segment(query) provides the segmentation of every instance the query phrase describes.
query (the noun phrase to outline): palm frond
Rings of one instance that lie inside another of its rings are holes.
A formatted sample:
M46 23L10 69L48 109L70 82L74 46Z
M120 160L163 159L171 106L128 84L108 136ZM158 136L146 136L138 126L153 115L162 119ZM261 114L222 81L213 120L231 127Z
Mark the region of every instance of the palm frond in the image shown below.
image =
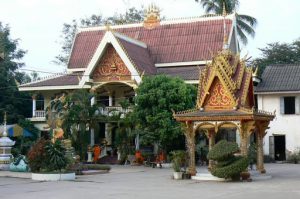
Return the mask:
M245 45L247 45L248 41L248 40L246 36L242 30L238 25L237 27L237 34L241 42Z
M248 23L253 27L255 27L257 24L257 19L248 15L246 15L238 14L238 18L243 21Z
M242 31L247 33L247 34L252 36L253 37L255 36L255 32L251 25L250 25L242 20L241 21L238 17L237 20L237 27L241 29Z

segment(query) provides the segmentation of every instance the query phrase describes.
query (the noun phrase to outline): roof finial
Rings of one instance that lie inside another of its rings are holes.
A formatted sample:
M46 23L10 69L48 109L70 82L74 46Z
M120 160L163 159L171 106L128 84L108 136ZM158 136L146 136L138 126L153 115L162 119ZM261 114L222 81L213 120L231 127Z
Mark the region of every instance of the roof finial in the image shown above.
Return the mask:
M222 14L224 18L227 14L226 7L225 5L225 1L223 4L223 14Z
M224 27L223 26L224 30L224 34L223 43L223 47L224 51L226 49L228 49L228 38L227 33L226 22L225 18L226 20L226 15L227 15L225 3L224 1L223 6L223 19L224 17L223 21Z
M255 69L255 70L252 75L254 77L258 77L258 67L259 69L258 65Z
M148 29L152 29L160 25L160 9L153 3L151 3L147 9L146 12L145 16L146 16L144 20L144 27Z
M5 110L4 115L4 130L2 136L3 137L7 137L7 125L6 127L7 123L7 114Z

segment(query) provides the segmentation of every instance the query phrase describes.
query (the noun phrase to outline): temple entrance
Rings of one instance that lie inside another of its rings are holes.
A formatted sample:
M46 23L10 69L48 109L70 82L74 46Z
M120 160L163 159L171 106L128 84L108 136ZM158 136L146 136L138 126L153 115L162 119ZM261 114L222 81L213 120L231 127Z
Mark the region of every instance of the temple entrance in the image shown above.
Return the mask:
M285 135L277 135L275 136L274 137L274 147L275 157L275 161L282 161L286 160L286 156L285 152L286 144Z
M221 128L216 135L216 143L217 143L222 140L226 140L230 142L235 142L239 141L237 139L236 130L237 132L236 128Z
M209 150L209 146L208 139L205 133L205 130L200 130L199 128L196 132L195 136L196 154L196 163L200 165L200 166L204 166L208 165L207 154Z

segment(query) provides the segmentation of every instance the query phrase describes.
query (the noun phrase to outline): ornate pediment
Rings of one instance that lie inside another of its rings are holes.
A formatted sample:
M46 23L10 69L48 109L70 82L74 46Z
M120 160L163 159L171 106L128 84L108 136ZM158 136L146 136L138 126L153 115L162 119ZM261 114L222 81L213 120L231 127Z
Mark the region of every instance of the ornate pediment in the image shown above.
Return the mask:
M131 74L125 64L112 45L109 45L104 53L104 54L100 60L95 68L94 72L92 73L92 77L95 83L96 82L101 82L118 81L122 81L131 80Z
M200 74L197 103L197 108L203 108L208 110L212 109L216 109L220 110L225 109L236 109L241 107L246 108L252 108L254 105L254 96L252 87L252 69L246 67L245 60L240 59L239 55L234 54L228 50L225 50L218 53L213 59L211 63L207 64L204 70Z

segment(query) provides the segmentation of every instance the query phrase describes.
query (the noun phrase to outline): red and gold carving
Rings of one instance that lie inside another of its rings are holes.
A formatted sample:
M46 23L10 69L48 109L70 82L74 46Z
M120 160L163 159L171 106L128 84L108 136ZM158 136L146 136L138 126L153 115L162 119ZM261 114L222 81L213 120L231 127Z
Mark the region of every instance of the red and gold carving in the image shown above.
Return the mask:
M227 93L220 81L215 81L211 88L209 97L206 103L205 107L209 107L213 109L224 109L230 107L232 108L232 104L234 103Z
M131 78L131 74L130 72L114 48L110 45L107 49L101 60L98 65L94 71L93 76L93 80L97 82L102 81L119 81L130 80Z

